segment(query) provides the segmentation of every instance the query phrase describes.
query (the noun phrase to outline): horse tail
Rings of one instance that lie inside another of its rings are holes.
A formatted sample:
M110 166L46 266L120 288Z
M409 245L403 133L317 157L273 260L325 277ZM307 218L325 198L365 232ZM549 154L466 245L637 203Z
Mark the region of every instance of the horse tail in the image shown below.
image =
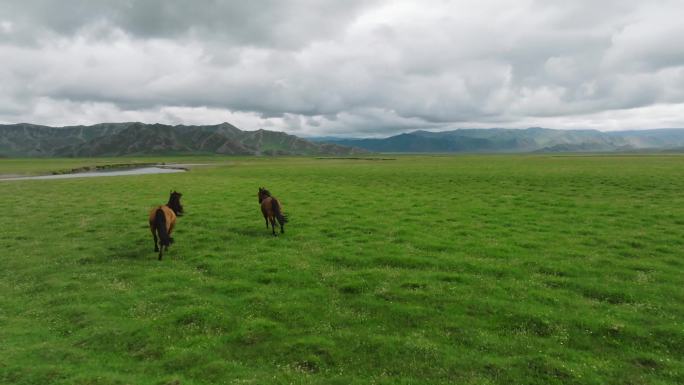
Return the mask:
M166 226L166 218L164 212L162 208L158 208L155 214L155 227L157 231L159 237L161 241L161 246L169 246L171 242Z
M279 223L282 225L288 222L287 216L282 213L281 211L280 204L277 199L273 198L271 200L272 210Z

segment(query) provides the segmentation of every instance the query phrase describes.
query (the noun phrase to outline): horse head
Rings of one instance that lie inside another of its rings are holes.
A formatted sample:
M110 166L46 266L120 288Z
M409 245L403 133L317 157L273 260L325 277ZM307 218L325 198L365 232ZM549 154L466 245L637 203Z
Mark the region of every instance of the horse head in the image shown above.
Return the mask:
M183 208L180 202L182 195L181 193L177 192L174 190L175 191L171 191L169 199L167 206L172 209L177 216L179 216L183 215Z
M259 187L258 198L260 204L266 197L270 197L271 196L270 192L263 187Z

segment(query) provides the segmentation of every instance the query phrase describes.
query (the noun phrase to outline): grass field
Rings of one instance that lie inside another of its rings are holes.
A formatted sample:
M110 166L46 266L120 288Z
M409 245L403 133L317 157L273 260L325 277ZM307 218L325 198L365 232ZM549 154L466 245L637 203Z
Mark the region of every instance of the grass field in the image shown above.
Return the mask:
M44 181L0 182L0 384L616 384L684 384L684 156L537 156L400 157L386 161L258 158L185 158L168 160L216 163L179 174ZM174 244L162 262L157 261L146 222L149 208L166 201L170 189L181 190L187 214L179 219ZM255 193L264 185L280 199L291 220L283 236L271 237L260 214ZM5 160L0 160L0 174L31 174L113 160Z

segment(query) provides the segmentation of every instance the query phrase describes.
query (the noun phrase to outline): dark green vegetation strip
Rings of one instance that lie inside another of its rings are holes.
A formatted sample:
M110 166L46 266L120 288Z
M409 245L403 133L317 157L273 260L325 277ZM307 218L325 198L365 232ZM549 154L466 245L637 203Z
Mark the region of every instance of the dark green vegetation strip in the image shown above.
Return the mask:
M207 384L230 383L253 384L669 384L684 383L684 157L604 158L554 158L542 156L466 156L458 157L400 157L393 162L298 159L225 159L225 164L181 174L1 183L0 282L0 384L17 384ZM183 192L187 215L180 218L171 251L158 263L146 222L149 208L167 199L170 188ZM284 236L272 237L258 211L257 187L265 186L281 199L291 221ZM4 172L53 169L52 160L0 160Z
M319 157L315 159L322 160L354 160L375 161L383 161L398 160L395 158L389 158L371 157L367 157L363 158L359 157Z

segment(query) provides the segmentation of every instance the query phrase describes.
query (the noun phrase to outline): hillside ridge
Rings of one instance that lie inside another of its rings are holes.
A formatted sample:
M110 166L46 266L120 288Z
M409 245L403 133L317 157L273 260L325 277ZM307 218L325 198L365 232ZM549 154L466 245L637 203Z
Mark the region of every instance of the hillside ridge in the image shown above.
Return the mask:
M366 153L366 150L335 144L313 142L283 132L263 130L251 131L244 131L227 122L214 125L167 125L158 123L150 124L135 122L124 123L102 123L89 126L74 126L54 127L24 123L5 125L0 125L0 157L80 157L146 155L218 154L227 155L349 155Z
M501 128L481 129L461 129L437 132L419 130L383 138L309 138L314 141L357 147L376 152L438 153L498 153L565 152L598 152L678 150L684 147L684 129L679 128L605 132L587 129L569 130L561 130L537 127L531 127L526 129L505 129Z

